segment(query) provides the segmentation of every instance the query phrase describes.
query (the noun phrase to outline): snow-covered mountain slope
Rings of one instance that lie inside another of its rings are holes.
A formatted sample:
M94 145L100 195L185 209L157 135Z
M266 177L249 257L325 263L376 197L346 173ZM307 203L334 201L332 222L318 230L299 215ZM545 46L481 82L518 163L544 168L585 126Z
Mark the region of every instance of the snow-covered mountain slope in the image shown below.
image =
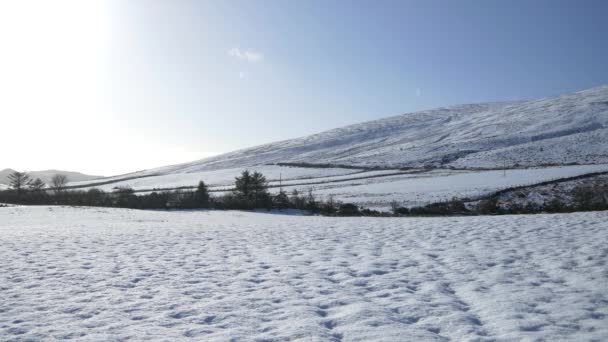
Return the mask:
M33 179L39 178L43 181L48 184L51 180L54 175L59 174L66 175L69 181L75 181L73 182L84 181L89 181L95 179L101 178L101 176L96 176L88 175L77 172L56 170L44 170L42 171L27 171L28 175ZM0 184L9 184L8 176L12 173L16 171L12 169L5 169L0 171Z
M183 173L277 163L302 163L384 167L451 166L464 168L516 166L539 166L548 164L557 165L572 163L587 164L608 163L608 85L565 95L530 101L461 105L406 114L344 127L305 137L272 143L229 153L193 162L148 171L158 173Z
M310 217L223 211L162 212L99 208L37 207L0 208L0 290L0 341L80 340L93 341L143 340L152 341L473 341L608 341L608 212L590 212L559 215L535 215L432 218L344 218Z
M222 191L230 188L241 171L246 168L262 172L276 188L280 185L287 190L307 191L311 189L319 196L333 196L337 199L383 209L394 199L408 206L457 197L480 196L505 188L582 175L587 173L608 171L608 85L562 96L530 101L456 106L402 115L340 128L310 136L263 145L189 163L169 166L91 181L71 182L71 186L82 189L96 187L111 192L116 186L127 186L143 192L147 191L194 187L201 180L205 181L213 191ZM501 169L505 166L521 168L509 172L505 178L501 171L476 170L480 169ZM402 170L398 168L430 166L443 170ZM368 170L379 166L382 170ZM454 168L475 170L449 170Z

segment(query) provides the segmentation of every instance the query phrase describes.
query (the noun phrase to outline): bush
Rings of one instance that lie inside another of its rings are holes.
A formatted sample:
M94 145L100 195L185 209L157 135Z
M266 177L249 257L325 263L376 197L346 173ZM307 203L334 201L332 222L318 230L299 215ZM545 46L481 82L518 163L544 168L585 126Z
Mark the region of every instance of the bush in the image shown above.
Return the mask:
M335 202L333 197L331 194L326 201L320 204L320 212L322 215L331 216L336 214L338 210L338 203Z
M379 211L366 208L361 210L360 209L360 214L363 216L380 217L389 216L387 213L381 212Z
M201 180L198 185L197 189L195 193L195 205L202 208L208 208L209 206L209 202L210 198L208 190L206 184Z
M350 203L345 203L339 205L337 213L338 216L357 216L361 214L357 205Z
M240 206L244 209L251 209L264 207L270 209L272 206L272 198L268 192L268 182L265 176L256 171L252 173L245 169L241 174L241 176L235 178L235 187L234 194L237 198Z
M492 198L486 199L479 201L477 208L477 212L484 215L495 214L499 212L499 208L497 204L497 198L493 197Z
M393 214L396 216L402 216L409 215L410 213L410 209L406 207L398 207L393 209Z
M451 201L443 202L432 203L422 207L416 207L409 209L409 215L422 216L428 215L433 216L438 216L459 215L470 214L470 211L466 207L462 201L454 197Z
M545 206L545 210L548 212L553 212L557 213L562 212L566 212L567 210L567 206L558 199L556 198L555 198L549 202L550 203Z
M573 196L575 205L577 209L582 211L599 210L604 210L608 209L608 184L595 184L592 186L582 186L576 187L573 191Z
M272 198L273 205L275 208L282 209L286 209L290 207L290 203L289 198L286 193L282 190L280 190L279 193Z

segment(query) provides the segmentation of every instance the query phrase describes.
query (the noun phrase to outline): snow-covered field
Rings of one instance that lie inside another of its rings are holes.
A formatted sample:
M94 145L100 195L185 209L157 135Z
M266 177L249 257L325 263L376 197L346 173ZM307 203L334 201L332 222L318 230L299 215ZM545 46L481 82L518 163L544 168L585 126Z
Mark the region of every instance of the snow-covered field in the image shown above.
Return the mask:
M295 189L301 192L306 192L311 188L316 196L325 199L331 195L337 200L355 203L367 207L385 210L389 208L391 201L395 200L405 206L425 205L430 202L448 200L454 197L464 198L485 195L495 191L510 187L535 184L541 182L591 173L608 171L608 164L578 165L508 170L505 177L503 170L481 170L483 171L441 169L422 172L413 170L409 171L401 171L397 169L368 171L364 170L340 168L316 168L282 167L274 165L267 165L249 168L252 171L258 171L266 175L271 186L278 186L280 178L284 190L289 192ZM235 179L244 169L231 169L179 174L170 174L133 179L95 186L106 191L110 191L119 186L129 186L136 190L167 189L186 186L196 186L201 179L213 190L232 189ZM86 182L76 182L69 185L86 185ZM277 193L279 188L275 187L270 190Z
M168 212L94 208L12 207L0 209L0 340L40 340L74 338L86 340L251 340L404 341L449 340L608 340L608 212L523 216L427 218L334 218L293 216L238 212Z
M505 175L503 170L480 171L464 171L437 170L419 174L401 175L332 184L315 185L315 193L325 197L332 195L341 201L356 203L370 208L385 209L390 207L390 202L394 200L405 206L419 206L433 202L450 200L454 197L461 198L469 198L487 195L499 190L512 187L533 184L563 178L573 177L590 173L608 171L608 165L579 165L571 166L507 170ZM307 186L299 186L302 191ZM287 191L293 187L285 187Z
M358 169L336 168L316 168L284 167L273 165L262 165L264 166L236 168L208 171L202 171L187 173L172 173L155 176L149 176L121 181L119 177L112 177L101 180L104 182L116 180L115 182L95 187L107 191L112 191L113 188L128 186L136 190L159 188L172 188L188 186L195 186L202 180L211 187L217 187L230 186L234 185L235 177L239 176L246 168L252 172L257 171L263 173L271 183L278 183L281 179L286 185L289 181L318 180L326 180L339 179L344 176L358 174L364 170ZM96 182L71 182L69 186L82 186ZM371 174L381 173L387 171L372 171Z

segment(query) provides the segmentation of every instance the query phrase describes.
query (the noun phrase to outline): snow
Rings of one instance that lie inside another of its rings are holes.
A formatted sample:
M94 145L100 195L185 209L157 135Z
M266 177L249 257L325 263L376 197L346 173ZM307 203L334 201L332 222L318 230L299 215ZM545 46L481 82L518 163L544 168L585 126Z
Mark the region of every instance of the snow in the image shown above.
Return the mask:
M608 171L608 163L597 165L579 165L508 170L505 177L502 170L456 170L442 169L425 171L417 170L403 171L398 169L369 171L357 169L335 168L308 168L272 166L253 167L249 170L262 172L270 182L272 192L279 192L279 177L282 177L282 189L289 192L295 189L301 192L307 192L310 188L317 197L326 198L331 195L337 200L354 203L368 207L384 210L390 208L391 201L395 200L406 206L424 205L430 202L448 200L454 197L462 198L480 196L509 187L528 185L551 180L582 175L588 173ZM111 192L117 186L128 186L136 190L168 189L186 186L195 187L201 179L212 189L218 191L232 189L235 178L244 170L236 168L226 170L204 171L187 174L170 174L119 181L95 187ZM69 184L85 186L86 182Z
M107 191L126 186L142 192L156 191L195 186L201 179L215 192L230 190L236 176L245 169L262 172L276 188L280 183L285 190L314 191L319 197L332 196L336 199L386 211L393 199L408 207L459 197L476 197L507 188L608 170L608 85L582 91L538 100L462 105L411 113L339 128L300 138L271 143L188 163L174 165L91 181L73 182L69 184L84 189L95 187ZM303 163L309 166L322 164L336 166L331 168L295 167L278 166L277 163ZM506 166L520 169L508 171L505 178L499 170Z
M570 180L561 182L534 186L508 191L499 195L497 199L500 206L505 207L514 205L522 207L531 204L542 206L549 205L553 200L557 200L561 203L568 206L576 204L573 191L578 187L596 187L608 184L608 175L605 174L587 178Z
M212 178L217 177L219 182L227 182L235 170L261 168L272 174L277 163L300 163L342 165L399 169L405 167L437 166L461 168L501 168L505 165L532 167L573 164L608 164L608 151L604 148L608 142L608 85L582 91L539 100L461 105L405 114L343 127L300 138L270 143L192 162L136 172L103 179L108 180L153 176L167 176L161 183L177 186L190 185L204 174ZM336 172L320 169L322 174L339 175L348 174L354 170L336 168ZM207 171L219 171L216 175L208 175ZM314 173L313 168L303 172Z
M175 165L147 171L149 173L183 173L255 166L284 162L303 162L317 164L323 163L362 166L378 166L386 168L417 167L425 165L447 165L462 168L496 168L505 165L543 166L547 164L560 165L572 163L585 164L608 163L608 151L603 147L608 140L608 86L601 86L584 91L536 100L511 102L459 105L405 114L343 127L300 138L276 142L232 152L185 164Z
M531 142L519 145L472 154L457 160L449 165L457 167L476 167L491 168L500 165L506 161L508 165L512 165L516 163L520 166L533 166L547 164L566 164L582 160L586 163L593 164L605 163L607 159L607 155L606 146L608 146L608 128L595 131L577 134L539 141Z
M174 212L92 208L38 207L0 207L0 340L40 340L72 338L87 340L179 340L189 338L208 341L245 340L269 341L278 340L410 341L419 340L608 340L608 246L608 211L553 215L431 218L336 218L278 215L259 213L199 211Z
M288 192L294 189L305 192L312 188L315 195L325 199L331 196L340 201L354 203L367 207L383 210L390 208L390 204L393 200L404 206L419 206L433 202L450 200L455 197L463 199L487 195L499 190L512 187L533 184L546 181L577 176L595 172L603 172L608 171L608 165L579 165L571 166L507 170L505 175L504 170L480 171L436 170L420 173L406 173L383 177L368 178L311 185L286 186L282 188ZM273 192L279 191L274 187Z
M269 181L278 183L280 178L286 182L290 180L322 179L360 173L362 169L334 168L317 168L285 167L273 165L260 166L217 170L209 171L202 171L187 173L171 173L126 180L119 180L125 177L114 177L100 180L104 182L115 180L114 182L96 187L110 192L116 186L128 186L134 189L173 188L188 186L196 186L201 179L208 185L212 187L219 187L232 186L236 177L240 175L243 170L247 169L252 172L257 171L263 173ZM84 182L73 182L68 185L72 186L80 186L92 183L86 181Z
M350 182L339 187L330 185L315 187L315 193L325 197L332 195L337 199L347 202L360 204L368 207L383 208L390 207L390 202L394 200L405 206L417 206L434 202L450 200L455 197L462 199L487 195L502 189L518 186L534 184L546 181L577 176L589 173L608 171L608 165L579 165L571 166L506 170L506 176L503 170L481 171L459 171L437 170L419 174L401 175Z
M242 170L261 171L276 187L281 176L284 189L308 191L312 187L319 196L335 195L336 199L385 210L393 199L409 206L458 197L473 197L514 186L529 185L558 178L581 175L580 170L606 170L608 161L608 85L583 91L536 100L512 102L460 105L400 115L335 129L305 137L271 143L188 163L168 166L93 181L73 182L68 185L86 188L96 187L111 192L116 186L129 186L141 192L194 186L203 179L213 191L228 190ZM336 166L331 168L293 167L278 166L277 163L305 163L309 166L322 164ZM505 166L531 169L509 171L507 177L502 177L502 171L487 171L501 169ZM435 171L418 172L429 167ZM382 170L370 171L372 167Z

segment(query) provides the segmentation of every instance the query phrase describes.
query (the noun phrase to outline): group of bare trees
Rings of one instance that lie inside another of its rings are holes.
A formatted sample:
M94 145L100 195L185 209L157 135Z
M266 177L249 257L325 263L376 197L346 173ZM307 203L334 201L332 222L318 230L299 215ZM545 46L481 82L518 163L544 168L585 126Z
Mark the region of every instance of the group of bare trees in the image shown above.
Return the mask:
M64 191L69 180L67 176L62 174L55 174L51 179L51 184L48 186L41 178L32 179L30 175L25 172L20 172L16 171L8 175L9 184L9 189L15 192L17 199L20 200L26 192L39 193L48 190L54 191L57 196Z

